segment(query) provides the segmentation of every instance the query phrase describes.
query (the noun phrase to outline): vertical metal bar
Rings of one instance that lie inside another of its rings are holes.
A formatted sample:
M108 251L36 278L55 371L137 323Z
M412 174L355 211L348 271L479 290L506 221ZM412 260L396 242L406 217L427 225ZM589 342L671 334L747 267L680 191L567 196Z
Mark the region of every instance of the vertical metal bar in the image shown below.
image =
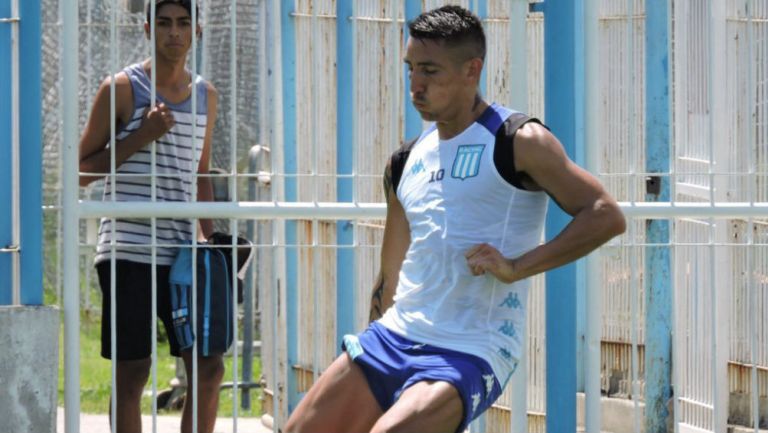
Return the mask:
M547 389L546 406L547 410L546 429L551 432L576 431L576 366L573 361L576 355L576 307L576 266L571 264L546 273L546 343ZM570 0L550 0L544 4L545 35L545 117L552 130L560 139L569 155L575 155L576 123L575 113L578 109L574 86L576 51L574 44L575 30L575 4ZM571 219L555 205L550 205L547 216L546 235L549 240L559 233Z
M117 300L116 277L116 233L117 219L111 218L110 255L110 348L111 370L111 425L112 431L117 431L117 397L118 393L117 386L117 329L116 318ZM110 83L110 169L109 178L111 190L111 202L116 202L117 191L116 186L116 91L117 51L117 15L118 1L114 0L111 5L110 12L110 72L111 76Z
M586 327L585 332L586 342L584 351L585 428L587 432L598 432L601 428L601 401L600 378L602 307L603 302L602 293L603 288L601 266L602 259L599 252L594 252L586 258ZM602 115L600 97L601 74L599 60L600 41L599 32L599 4L595 1L587 1L584 5L585 63L585 109L589 115L585 117L585 152L586 169L598 177L601 171L601 154L602 146L600 132Z
M271 0L269 6L262 9L266 14L265 22L268 28L267 37L267 47L268 64L273 66L272 72L267 75L270 105L275 108L269 112L270 126L269 131L271 168L274 172L279 166L277 162L277 152L283 147L284 133L283 74L283 62L282 19L281 0ZM272 312L271 335L272 340L271 369L273 392L272 403L273 431L279 431L282 422L280 418L281 406L279 395L281 389L284 389L280 378L278 364L280 358L279 335L278 330L280 306L278 299L282 291L279 277L281 270L278 255L278 248L280 236L278 232L279 220L272 220L272 226L271 255L272 259L271 288L272 290L270 308ZM271 199L274 204L278 198L278 186L276 176L272 172L271 189Z
M19 21L14 24L18 31L17 37L18 43L16 49L24 55L18 56L18 79L23 81L20 85L11 86L19 91L17 104L19 165L18 178L19 192L23 191L23 198L19 198L18 216L19 222L18 252L12 254L19 257L18 269L19 303L26 305L42 305L44 300L43 287L43 254L42 250L43 240L42 163L42 109L41 80L24 81L21 77L41 77L42 54L41 7L40 2L24 2L16 0Z
M646 406L644 418L645 431L649 433L666 432L667 402L671 396L671 377L672 283L673 274L670 265L670 254L669 245L669 221L660 219L647 221L646 240L653 246L646 247L645 276L646 331L645 340L645 398ZM654 180L659 183L659 194L646 193L646 201L670 201L669 179L665 174L669 172L670 160L669 61L669 35L668 30L669 2L664 0L646 0L645 8L646 14L645 32L646 106L646 173L659 173Z
M62 41L61 69L62 73L61 96L63 107L62 117L63 189L62 193L63 247L64 321L65 433L78 433L80 409L79 332L80 325L79 308L78 223L79 219L78 196L78 119L79 109L78 86L79 54L78 45L78 10L65 2L59 2L59 9L62 25L61 37Z
M527 18L529 7L528 0L512 0L509 4L509 47L511 60L508 72L510 92L510 99L513 107L525 112L527 112L529 107L528 94L528 65L527 42L523 44L523 41L528 41L527 24Z
M404 109L405 116L404 139L408 140L416 138L420 135L422 127L422 120L419 113L411 102L410 93L410 78L407 65L403 65L404 81L404 96L403 100L405 105ZM422 11L422 0L405 0L405 14L406 24L404 29L405 41L407 42L409 36L407 23L417 17Z
M156 218L152 217L150 221L151 243L151 307L152 311L151 320L151 365L152 387L152 433L157 433L157 332L157 259L156 255L157 229ZM157 104L157 64L156 41L156 0L152 0L150 16L150 51L151 55L150 94L150 106L153 110ZM156 142L154 139L150 145L151 150L150 161L151 168L150 183L151 202L157 202L157 162L156 157L157 149Z
M391 17L391 21L389 29L389 34L388 43L393 51L390 57L390 68L389 75L391 82L390 81L391 96L393 100L390 106L391 126L395 132L400 130L400 113L401 107L400 103L402 94L394 89L399 89L401 74L401 52L400 25L398 21L399 15L399 0L390 0L388 6ZM399 133L394 136L399 138Z
M630 201L634 203L637 196L637 152L635 148L635 116L636 112L635 101L635 60L634 41L635 37L634 24L634 0L626 0L627 32L626 48L628 83L627 88L628 124L627 147L630 151L629 162L629 184ZM630 279L631 341L631 363L630 382L633 405L633 432L640 433L640 421L638 365L639 361L638 350L638 311L637 306L639 298L639 290L637 282L637 255L631 250L630 255L630 266L632 275ZM635 221L631 221L629 231L631 249L638 249L636 244Z
M488 18L488 2L491 0L475 0L475 4L474 11L482 23ZM487 75L487 68L484 67L481 72L480 80L478 84L480 97L481 96L488 94ZM520 41L527 41L527 39L523 39Z
M747 289L750 309L749 313L750 359L751 368L750 381L752 422L755 433L759 432L759 386L757 373L758 327L758 299L753 268L754 253L754 223L753 218L749 216L747 226L746 267L747 271ZM745 147L746 159L749 163L748 174L748 198L750 205L754 206L755 199L756 167L755 160L757 156L756 151L753 155L753 147L755 143L754 131L757 122L755 110L755 102L751 96L756 90L754 74L755 63L754 48L754 0L745 0L745 6L747 17L747 51L748 55L747 76L747 85L745 115L747 119L747 142Z
M728 358L728 340L730 324L727 315L730 310L730 295L728 290L720 290L722 282L716 281L716 277L729 275L730 260L726 252L717 250L715 244L719 239L723 239L727 236L726 222L717 225L715 219L710 219L710 252L709 282L711 309L710 328L712 335L712 362L711 369L713 414L714 420L713 430L717 432L725 431L727 427L729 393L727 380ZM707 36L709 44L709 70L707 86L709 95L709 157L710 205L714 205L716 194L723 197L727 184L727 178L716 179L715 163L725 167L730 156L725 146L716 146L715 143L724 143L728 140L725 131L720 125L727 117L725 106L726 101L725 88L722 84L727 79L726 66L720 56L725 53L726 23L726 2L709 0L709 18L710 28Z
M20 42L19 21L15 21L11 24L11 161L11 194L12 198L11 209L11 218L12 246L20 249L21 241L21 207L20 198L21 184L20 167L21 163L20 124L20 91L19 80L20 70L19 47ZM21 269L20 252L17 248L11 255L12 259L12 305L21 305ZM19 0L11 0L11 17L19 17Z
M679 316L684 316L682 309L686 305L682 297L681 291L686 289L682 287L679 291L673 291L672 301L673 301L671 322L672 326L672 381L674 393L673 400L673 433L679 433L682 416L682 411L680 397L686 394L683 383L682 366L682 358L680 354L684 347L685 341L681 338L683 326ZM667 52L674 55L674 59L669 57L671 67L669 71L672 83L679 82L678 77L684 77L685 63L680 58L687 59L685 32L681 30L685 25L685 21L677 18L684 16L679 8L670 9L667 27ZM680 139L683 135L674 125L670 129L672 137L670 144L671 148L670 153L671 160L670 175L670 200L673 207L677 199L677 165ZM671 91L672 95L668 99L670 112L680 121L678 115L682 110L681 95L685 94L679 86L669 86L675 88ZM670 239L672 243L670 254L670 267L674 272L677 268L676 259L679 253L675 245L677 237L676 224L672 224L670 228ZM687 3L683 2L682 8L686 7ZM674 50L672 34L674 36Z
M529 107L528 94L528 61L527 44L528 38L526 21L529 7L527 0L515 0L509 2L509 22L508 26L509 36L508 45L510 61L508 80L510 88L510 99L512 107L526 113ZM527 402L528 384L527 353L528 331L527 326L523 331L521 359L516 371L511 377L509 386L511 390L510 412L510 433L523 433L528 431Z
M191 130L193 159L192 170L192 201L196 202L198 198L198 148L197 117L198 113L197 100L197 85L196 76L198 69L197 34L196 30L198 25L197 6L197 0L191 0L192 33L191 50L192 54L191 69L191 106ZM192 386L192 431L197 433L199 424L199 382L198 378L199 370L198 352L199 348L199 339L195 337L192 349L192 376L191 380ZM197 257L199 229L199 218L192 218L192 269L197 270ZM197 330L197 321L201 318L197 318L197 288L199 283L197 279L197 271L192 273L192 330ZM200 143L202 149L205 143ZM189 386L186 394L189 396Z
M296 75L296 22L293 16L297 10L296 0L283 2L285 8L280 11L282 62L282 75L283 121L286 126L283 131L284 200L289 201L297 201L297 134L296 130L297 120ZM298 361L298 280L297 225L295 221L285 221L285 239L286 247L285 256L287 273L285 277L286 289L287 365L290 370ZM299 398L296 375L291 372L287 377L287 401L289 414L298 403Z
M355 57L356 43L355 20L355 0L337 0L336 5L336 27L337 79L336 83L337 97L337 107L336 116L338 125L353 123L350 128L337 128L336 160L337 166L337 201L342 202L350 202L356 200L354 182L353 178L356 164L355 137L357 118L355 84ZM337 286L336 309L336 342L340 342L345 334L353 333L355 329L356 282L354 273L350 273L348 269L355 269L354 234L354 222L349 220L336 222L338 248L336 270Z
M57 167L60 174L60 179L57 185L60 188L58 192L57 203L59 207L58 214L57 225L56 229L58 234L64 234L63 211L64 203L63 177L66 169L70 169L64 166L64 147L62 143L58 156ZM63 289L63 261L64 253L63 240L64 236L57 236L56 245L56 256L62 259L56 260L56 276L57 302L63 306L64 302L62 291ZM64 97L58 99L58 116L57 121L63 125L64 107ZM62 22L61 7L59 7L58 22L60 26ZM62 42L60 40L58 48L60 53L64 53ZM61 88L65 87L62 81ZM78 256L80 252L78 248L77 252Z
M228 184L230 199L235 202L239 201L238 194L238 182L237 159L238 139L237 135L238 119L238 110L237 39L237 0L231 0L230 5L230 62L229 66L231 82L230 87L230 175ZM231 264L232 300L233 304L232 317L233 341L232 371L233 385L232 393L233 427L233 432L238 433L238 414L239 410L238 401L238 308L237 300L238 284L237 276L238 250L237 245L238 221L230 218L230 232L232 236L231 257ZM252 348L246 348L246 344L253 346L251 340L244 339L244 352ZM246 361L251 358L243 357L243 365L246 369ZM207 123L214 120L207 118ZM246 334L250 331L246 330Z
M311 41L310 45L312 66L311 71L312 93L311 118L312 132L312 166L313 202L317 204L318 196L318 185L321 181L318 177L318 155L320 122L319 115L320 108L319 103L320 74L323 69L320 60L321 40L318 19L319 2L316 0L311 3ZM313 354L312 366L313 374L313 383L317 381L319 374L319 364L320 324L319 317L320 313L319 292L320 281L319 276L320 272L312 272L313 308L313 328L312 333L314 337L312 342ZM312 233L312 261L313 267L320 267L320 258L318 246L318 219L312 219L311 227Z

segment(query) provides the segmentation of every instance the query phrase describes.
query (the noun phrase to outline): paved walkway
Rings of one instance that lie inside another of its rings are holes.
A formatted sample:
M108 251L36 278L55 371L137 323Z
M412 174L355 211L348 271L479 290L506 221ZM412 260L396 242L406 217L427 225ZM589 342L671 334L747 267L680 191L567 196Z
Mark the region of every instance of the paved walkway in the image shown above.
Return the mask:
M81 414L80 419L80 433L100 433L109 432L109 421L107 415ZM238 424L237 431L244 433L272 433L272 431L264 426L261 422L260 418L238 418ZM180 416L170 415L158 415L157 420L157 433L178 433L180 424ZM232 418L218 418L214 433L234 433L233 422ZM64 433L64 412L63 408L59 408L57 412L57 432ZM142 416L143 426L143 433L152 433L152 416Z

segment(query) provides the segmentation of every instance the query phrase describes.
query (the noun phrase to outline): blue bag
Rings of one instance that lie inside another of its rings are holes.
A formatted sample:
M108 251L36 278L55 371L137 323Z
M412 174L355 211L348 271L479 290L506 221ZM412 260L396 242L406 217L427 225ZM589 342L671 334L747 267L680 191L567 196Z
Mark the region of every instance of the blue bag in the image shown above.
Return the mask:
M233 309L232 288L230 281L232 274L224 253L220 249L200 244L196 252L197 298L196 332L192 329L192 248L181 248L171 268L170 277L172 315L174 331L182 350L192 349L196 336L202 336L198 343L198 354L205 356L225 353L232 343L233 337L232 325Z

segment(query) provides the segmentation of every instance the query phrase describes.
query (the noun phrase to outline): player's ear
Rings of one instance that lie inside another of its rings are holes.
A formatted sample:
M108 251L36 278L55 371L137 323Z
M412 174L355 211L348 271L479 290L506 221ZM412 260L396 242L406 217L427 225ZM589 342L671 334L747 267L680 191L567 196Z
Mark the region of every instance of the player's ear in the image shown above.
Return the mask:
M150 31L151 28L149 22L145 22L144 25L144 32L147 39L148 40L152 39L151 38Z
M468 71L468 78L474 79L479 82L481 76L483 65L483 60L478 57L474 57L468 61L469 66Z

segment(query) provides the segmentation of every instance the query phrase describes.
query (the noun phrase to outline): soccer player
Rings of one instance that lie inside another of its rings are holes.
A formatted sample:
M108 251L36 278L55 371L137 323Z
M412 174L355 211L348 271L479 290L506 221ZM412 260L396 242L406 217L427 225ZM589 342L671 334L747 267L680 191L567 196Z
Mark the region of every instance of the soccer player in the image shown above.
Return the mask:
M410 35L404 59L410 73L412 102L423 119L434 122L414 141L395 152L387 164L384 178L387 212L381 256L381 269L372 297L369 327L361 334L344 336L344 351L320 377L293 412L285 428L286 433L403 432L459 433L497 399L517 366L520 357L530 277L578 259L625 230L625 220L616 203L593 176L570 161L559 141L537 120L497 104L488 104L477 92L486 51L486 41L480 19L461 7L447 6L424 13L408 24ZM540 245L549 195L574 219L553 240Z

